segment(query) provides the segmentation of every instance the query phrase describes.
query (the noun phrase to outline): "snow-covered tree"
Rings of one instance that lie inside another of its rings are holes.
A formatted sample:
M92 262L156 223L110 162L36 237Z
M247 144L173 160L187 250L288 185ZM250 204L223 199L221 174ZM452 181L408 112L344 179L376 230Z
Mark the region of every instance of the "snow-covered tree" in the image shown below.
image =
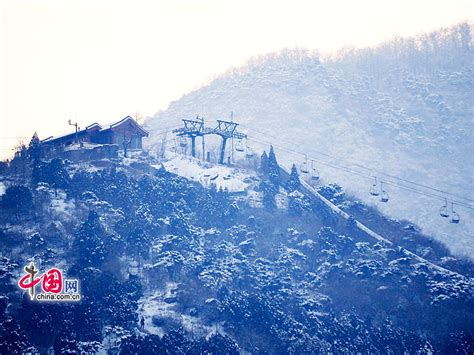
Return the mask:
M269 181L262 181L260 184L260 188L263 194L263 203L264 207L268 209L272 209L276 208L276 204L275 197L277 193L278 192L276 187Z
M268 173L268 156L265 150L264 151L261 156L260 167L260 169L264 175L267 175Z
M306 211L310 211L311 209L311 205L309 199L302 193L296 190L288 194L288 212L292 215L301 215Z
M293 164L291 170L290 176L286 184L286 187L289 192L292 192L296 190L299 190L301 186L301 184L297 169L295 164Z
M37 165L40 161L42 152L41 145L39 138L36 132L35 132L30 141L28 148L28 157L32 162L33 165Z
M6 189L5 194L1 198L1 207L10 214L18 219L29 215L29 211L33 208L32 201L33 203L33 197L30 189L27 186L20 185L16 186L11 186Z
M268 178L272 184L277 188L280 184L280 168L277 161L276 156L274 152L273 146L271 146L268 158Z
M96 267L102 264L106 255L106 249L104 240L107 236L105 230L100 221L99 216L95 211L90 211L87 220L82 225L76 234L73 246L75 253L78 257L79 264L83 267L92 266Z

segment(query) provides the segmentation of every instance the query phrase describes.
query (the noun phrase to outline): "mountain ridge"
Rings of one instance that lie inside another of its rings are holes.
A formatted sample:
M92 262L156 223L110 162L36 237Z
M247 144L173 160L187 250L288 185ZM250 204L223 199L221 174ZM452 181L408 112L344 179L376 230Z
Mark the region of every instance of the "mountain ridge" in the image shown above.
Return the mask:
M151 133L149 147L157 147L161 138L160 128L170 124L179 125L181 118L194 117L196 113L213 120L233 110L241 131L248 133L250 145L257 150L263 149L263 141L274 146L283 162L302 162L304 153L320 161L317 167L324 181L339 183L348 191L369 204L375 205L385 214L402 219L409 219L421 226L425 233L432 235L449 246L455 252L472 258L474 251L472 231L474 227L472 209L455 205L463 220L457 227L438 216L439 207L443 204L442 193L434 198L426 195L434 192L422 189L423 196L396 186L390 186L391 201L385 205L376 202L367 194L373 178L381 172L423 185L429 185L462 197L462 202L469 206L474 199L472 187L474 172L469 156L474 149L472 141L472 108L474 68L472 60L471 24L461 24L452 28L408 39L398 39L375 48L346 53L343 57L324 61L304 51L287 51L254 61L249 66L230 71L200 89L187 94L145 122ZM340 169L334 169L330 164L352 169L364 175L360 177ZM447 200L460 200L446 194ZM377 176L381 179L389 180L388 176ZM284 150L292 150L302 154L292 153ZM409 185L414 189L421 189L415 185Z

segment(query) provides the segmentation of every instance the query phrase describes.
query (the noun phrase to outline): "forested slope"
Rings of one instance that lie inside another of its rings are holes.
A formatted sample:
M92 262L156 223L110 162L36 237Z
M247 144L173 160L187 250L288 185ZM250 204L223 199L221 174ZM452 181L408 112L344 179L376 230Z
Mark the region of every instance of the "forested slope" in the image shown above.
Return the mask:
M364 202L377 207L384 213L394 218L410 220L422 227L424 232L443 242L455 252L470 257L474 255L473 237L474 223L472 204L474 200L473 128L474 76L471 24L461 24L452 28L444 29L414 38L396 39L371 49L346 50L331 58L321 58L316 54L301 50L289 50L253 60L243 67L230 70L203 87L184 96L145 122L152 135L147 144L151 147L159 147L165 127L181 125L181 118L193 118L197 113L205 118L208 126L213 127L217 118L228 119L230 112L234 111L234 120L242 125L238 128L249 135L249 147L261 153L263 144L272 143L284 163L303 162L305 153L314 162L325 183L337 182ZM367 193L375 177L380 181L392 181L392 185L384 184L392 200L383 205ZM439 209L446 198L461 215L461 223L457 226L438 216Z

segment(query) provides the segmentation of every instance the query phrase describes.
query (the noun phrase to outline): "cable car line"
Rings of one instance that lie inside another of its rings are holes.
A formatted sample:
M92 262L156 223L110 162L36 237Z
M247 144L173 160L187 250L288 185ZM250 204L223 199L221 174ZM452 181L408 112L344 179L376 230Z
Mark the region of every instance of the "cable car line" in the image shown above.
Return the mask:
M446 195L457 196L440 190L444 195L440 195L417 189L414 187L404 185L397 182L386 179L381 180L384 184L394 186L404 190L412 192L429 197L444 201L446 199ZM351 174L357 175L366 179L374 180L374 176L369 174L354 170L350 168L325 161L313 157L309 157L317 162L335 169L344 171ZM280 150L285 151L289 153L305 157L305 154L282 146L278 144L277 145L270 142L252 138L247 139L252 140L258 143L268 145L272 144L276 148ZM449 200L457 205L474 210L474 206L463 202L452 199ZM437 191L439 189L434 189Z
M474 202L474 199L473 199L448 192L434 187L411 181L391 174L386 173L377 169L370 168L362 165L358 163L349 162L346 160L336 157L330 155L326 153L318 151L313 148L310 148L311 152L313 152L330 158L340 162L344 162L349 165L355 166L368 171L371 173L372 179L374 171L378 175L383 175L391 178L397 180L426 189L432 190L442 194L447 195L468 201ZM249 130L257 132L264 136L268 137L273 138L277 141L282 141L281 137L279 138L263 132L247 127ZM283 141L283 143L294 145L295 144ZM277 145L270 143L266 143L268 144ZM299 155L304 154L302 153L298 153ZM244 127L246 125L240 124Z
M382 180L385 184L393 186L428 197L434 198L440 200L444 200L445 196L438 195L424 191L419 190L410 186L402 185L399 183L386 180ZM350 174L357 175L366 179L373 179L373 176L359 172L343 166L340 166L327 162L314 158L314 160L322 164L333 168L338 170L342 170ZM304 156L304 154L296 151L292 150L276 145L273 146L283 151L286 151L290 153ZM471 209L474 209L474 206L464 203L459 201L453 200L453 202L460 206ZM259 141L258 142L265 145L270 144L269 142ZM258 141L253 139L251 140Z

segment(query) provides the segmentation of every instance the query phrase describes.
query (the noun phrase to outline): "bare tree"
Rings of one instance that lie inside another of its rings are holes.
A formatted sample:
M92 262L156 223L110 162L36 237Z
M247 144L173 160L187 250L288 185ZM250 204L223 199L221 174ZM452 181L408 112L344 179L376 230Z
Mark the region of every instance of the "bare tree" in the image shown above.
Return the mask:
M167 133L169 132L165 132L163 136L161 144L158 158L163 161L165 154L167 142Z
M121 127L116 131L121 140L121 144L124 151L124 157L127 157L127 154L128 150L132 143L133 139L134 136L132 132L125 127Z

